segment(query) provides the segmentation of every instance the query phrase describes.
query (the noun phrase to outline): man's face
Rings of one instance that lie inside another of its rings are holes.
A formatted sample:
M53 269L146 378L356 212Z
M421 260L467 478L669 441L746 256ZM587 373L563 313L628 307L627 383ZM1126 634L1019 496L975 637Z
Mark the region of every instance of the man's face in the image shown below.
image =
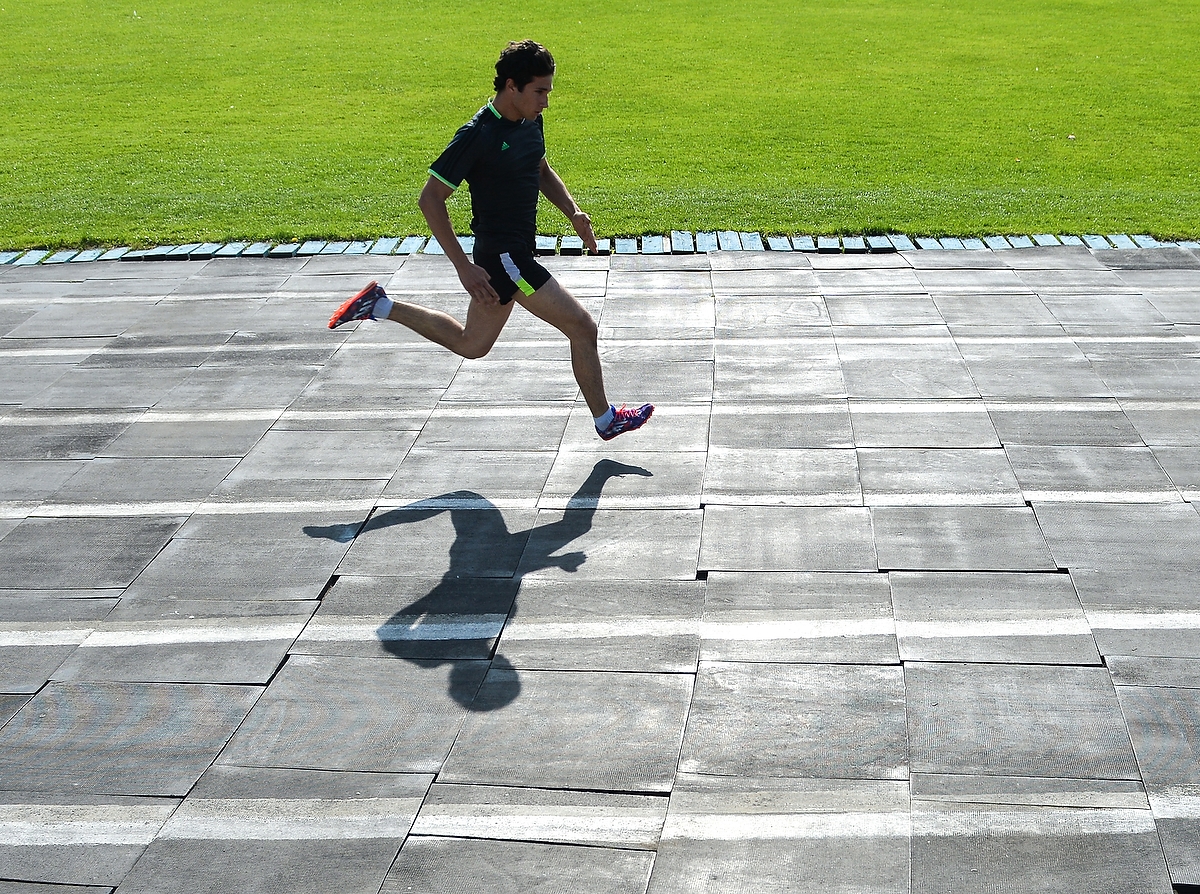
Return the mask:
M549 104L549 95L552 89L553 74L535 78L527 84L523 90L516 90L511 79L508 83L514 105L521 116L526 119L531 120L536 119Z

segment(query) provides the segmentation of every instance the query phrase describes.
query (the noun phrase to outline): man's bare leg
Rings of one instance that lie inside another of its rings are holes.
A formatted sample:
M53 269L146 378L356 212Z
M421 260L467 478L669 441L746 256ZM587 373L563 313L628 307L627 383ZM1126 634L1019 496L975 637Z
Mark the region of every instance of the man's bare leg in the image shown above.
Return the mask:
M548 282L531 295L517 294L516 300L533 314L556 328L569 339L573 373L593 417L599 417L608 411L610 405L605 394L602 370L598 352L597 325L586 309L552 277Z
M465 324L448 314L403 301L392 299L392 308L386 319L402 324L427 339L469 359L483 357L491 349L511 314L513 304L489 304L477 299L471 299Z

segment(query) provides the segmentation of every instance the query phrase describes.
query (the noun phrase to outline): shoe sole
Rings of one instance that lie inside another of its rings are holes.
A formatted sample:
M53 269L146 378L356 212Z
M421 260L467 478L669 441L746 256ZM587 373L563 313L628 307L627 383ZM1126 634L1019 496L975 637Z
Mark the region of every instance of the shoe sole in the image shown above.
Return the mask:
M373 281L341 305L330 318L328 328L333 329L342 324L348 322L353 322L356 320L342 320L341 317L348 312L355 303L378 287L377 281Z

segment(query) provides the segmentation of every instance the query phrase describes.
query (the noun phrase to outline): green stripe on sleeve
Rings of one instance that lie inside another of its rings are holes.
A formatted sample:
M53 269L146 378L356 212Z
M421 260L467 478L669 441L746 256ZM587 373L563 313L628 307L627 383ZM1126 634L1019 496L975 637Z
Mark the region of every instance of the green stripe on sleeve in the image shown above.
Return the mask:
M452 183L431 168L428 171L429 174L453 190L457 190L459 184Z

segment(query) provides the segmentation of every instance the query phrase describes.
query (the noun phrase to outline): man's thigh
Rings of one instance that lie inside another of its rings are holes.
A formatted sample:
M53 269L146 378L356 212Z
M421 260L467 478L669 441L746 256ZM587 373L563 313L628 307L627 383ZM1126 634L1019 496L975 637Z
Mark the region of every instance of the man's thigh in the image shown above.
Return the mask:
M530 295L517 294L514 299L533 314L558 329L570 338L595 336L596 324L587 309L552 276L545 284Z
M514 302L489 304L473 297L469 304L463 328L463 339L468 350L481 356L487 353L495 342L510 316Z

